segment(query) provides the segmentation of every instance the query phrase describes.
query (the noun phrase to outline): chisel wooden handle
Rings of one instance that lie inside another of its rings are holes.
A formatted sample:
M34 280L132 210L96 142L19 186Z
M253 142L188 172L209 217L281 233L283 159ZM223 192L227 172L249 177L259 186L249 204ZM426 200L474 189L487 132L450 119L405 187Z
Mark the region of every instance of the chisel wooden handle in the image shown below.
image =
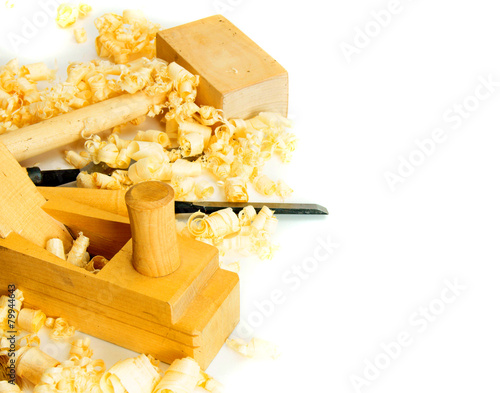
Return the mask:
M161 94L153 96L149 96L142 92L133 94L126 94L84 107L20 129L0 135L0 141L4 143L8 149L19 162L24 160L77 141L83 137L98 133L142 116L148 113L152 106L164 102L167 94Z

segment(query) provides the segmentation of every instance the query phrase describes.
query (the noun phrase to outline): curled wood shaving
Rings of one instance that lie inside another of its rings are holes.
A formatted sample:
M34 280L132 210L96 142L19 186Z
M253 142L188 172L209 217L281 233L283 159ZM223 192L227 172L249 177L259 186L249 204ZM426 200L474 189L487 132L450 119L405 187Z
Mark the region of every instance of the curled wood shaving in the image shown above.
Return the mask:
M45 321L45 326L50 329L53 329L55 324L55 318L49 317L47 317Z
M73 30L75 39L77 43L82 43L86 42L87 38L87 34L85 29L83 28L76 28Z
M78 339L72 342L69 354L70 354L70 360L80 360L84 358L92 358L93 352L90 346L90 338L86 337L85 339Z
M154 142L160 144L163 148L167 148L171 147L171 142L166 132L161 131L157 130L149 130L145 131L139 131L134 138L134 140L139 141Z
M156 130L154 142L159 143L163 150L161 154L144 150L144 157L135 159L130 155L127 147L132 141L125 141L117 136L110 137L107 142L94 140L86 146L88 155L67 154L67 161L80 168L84 167L90 158L96 163L106 161L111 167L130 171L116 176L82 175L76 185L85 187L113 189L126 188L135 183L146 180L171 181L174 176L197 177L205 169L214 176L230 201L248 201L247 187L253 186L265 195L275 194L282 198L288 197L293 190L279 181L273 182L262 173L265 164L275 153L285 162L289 161L298 139L286 129L292 126L289 120L276 113L263 112L251 119L226 119L221 110L208 106L200 106L194 103L200 76L194 75L175 62L170 63L154 58L155 35L160 27L148 21L140 11L126 10L122 15L106 14L94 21L100 35L96 40L96 48L99 55L113 59L115 63L104 60L96 60L84 63L73 62L68 66L66 80L42 90L37 89L37 81L54 79L55 71L40 63L20 67L15 59L0 67L0 133L11 131L122 94L143 91L147 94L165 93L168 98L166 103L152 106L147 116L154 116L164 110L165 132L161 134ZM151 141L152 129L136 135L136 141ZM196 164L179 161L180 157L192 157L202 153ZM78 9L79 15L85 15L90 9L80 5ZM170 140L176 140L180 148L170 150ZM74 16L73 8L65 10L67 14ZM206 198L206 192L200 197L194 192L196 198ZM131 122L136 124L144 120L141 118ZM115 127L115 131L121 130L122 126ZM138 162L130 167L131 160ZM144 158L149 160L137 163Z
M61 259L66 260L66 256L64 248L64 245L61 239L57 238L52 238L47 241L46 246L46 250L50 252Z
M288 198L293 192L292 188L291 188L282 180L278 180L277 184L276 185L276 195L277 195L283 199Z
M136 393L151 392L160 379L160 374L159 370L146 355L142 354L137 357L124 360L117 363L104 373L100 381L100 387L103 393L122 392Z
M71 165L78 169L80 169L84 167L90 163L91 161L90 157L86 157L73 151L66 151L65 154L65 160Z
M35 67L29 66L19 67L17 60L13 60L0 67L0 133L14 130L97 102L129 92L143 90L146 94L153 95L165 93L174 100L168 104L168 111L173 113L182 112L181 108L177 108L190 100L194 100L198 79L194 77L183 81L183 83L176 83L169 71L169 67L165 61L155 58L151 60L144 58L125 64L114 64L104 60L95 60L84 63L71 63L68 68L66 81L52 85L42 90L37 89L36 81L53 79L55 72L40 63ZM148 114L155 117L166 105L152 105ZM191 95L183 95L186 85L190 85Z
M75 327L69 325L69 323L63 318L59 318L53 320L53 325L52 329L50 333L50 338L56 340L68 338L74 335L75 331ZM50 325L52 321L49 321L48 317L45 323Z
M46 320L46 316L41 310L37 310L26 308L22 308L19 313L18 318L18 324L21 329L33 333L37 333L44 325Z
M102 393L99 383L104 372L105 366L103 360L93 360L88 357L73 357L72 359L63 362L58 366L47 368L41 377L40 381L35 387L33 393L58 393L62 392L77 393Z
M189 231L194 237L199 238L209 239L214 242L221 241L226 236L239 231L240 227L238 218L231 208L226 208L213 213L208 216L204 214L196 213L190 216L187 226Z
M175 194L175 200L186 200L189 193L193 190L195 186L195 180L191 177L186 177L182 176L174 175L171 180L171 184L174 190Z
M277 226L278 221L272 210L265 206L257 214L255 210L252 206L247 206L240 211L238 216L229 208L213 213L209 216L203 213L199 212L192 214L189 218L186 225L179 225L177 229L178 233L182 236L189 237L211 244L217 247L222 255L226 255L229 251L233 251L248 255L256 255L261 259L271 259L278 248L278 246L272 243L271 236L275 231Z
M255 218L257 214L256 210L253 206L249 205L250 206L246 206L239 212L238 217L242 226L250 225L251 223Z
M248 195L247 191L246 182L244 178L238 177L227 178L224 184L224 189L227 200L231 202L248 202Z
M91 11L91 7L86 4L73 5L64 3L65 4L60 4L57 10L56 22L60 27L64 28L69 26L75 23L78 17L83 17L87 15Z
M128 172L116 170L113 174L109 176L104 174L95 172L91 174L85 172L81 172L77 177L77 187L86 188L106 189L113 190L125 189L133 183L128 176Z
M90 241L88 237L84 236L82 232L80 232L77 238L74 242L72 247L67 256L67 261L76 266L80 267L84 267L88 261L87 258L87 249L89 245Z
M27 334L23 336L19 339L18 346L18 348L33 347L38 347L40 344L40 338L33 332L34 333Z
M189 393L194 391L198 386L203 388L208 391L213 393L222 392L222 384L221 384L203 371L194 359L188 357L174 360L165 373L153 391L153 393Z
M270 357L274 359L280 356L280 354L277 346L270 342L254 337L248 343L243 340L238 338L230 339L226 340L226 344L232 349L244 356L251 358L262 357Z
M202 180L195 183L195 194L197 199L200 200L204 200L210 198L214 193L215 189L214 187L209 181L205 180Z
M156 34L160 29L160 25L149 22L141 11L137 10L124 10L122 16L110 13L104 15L96 19L94 23L99 33L95 43L98 56L113 58L114 63L123 64L141 57L153 58L156 54L155 45L155 40Z
M97 273L98 272L109 262L108 259L102 256L98 255L96 255L85 265L85 269L93 273Z
M21 381L28 381L35 385L39 383L46 370L50 368L55 367L61 363L41 350L36 346L23 346L16 353L16 375L21 378Z
M6 380L1 380L0 383L0 393L23 393L17 384L13 384Z
M267 175L263 174L261 174L255 178L253 183L257 191L264 195L269 196L275 194L276 190L276 186L275 182L270 179Z
M0 331L5 331L13 329L12 324L16 321L24 300L24 296L22 290L16 289L12 295L8 296L4 295L0 297Z

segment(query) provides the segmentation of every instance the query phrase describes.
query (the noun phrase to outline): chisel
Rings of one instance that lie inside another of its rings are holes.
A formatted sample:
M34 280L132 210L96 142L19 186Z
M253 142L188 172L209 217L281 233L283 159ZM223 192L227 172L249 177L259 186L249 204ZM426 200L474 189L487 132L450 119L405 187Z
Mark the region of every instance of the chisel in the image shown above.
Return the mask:
M297 215L328 215L328 210L323 206L317 204L303 203L294 203L254 202L240 203L230 202L196 201L191 202L183 201L175 201L175 210L176 214L193 213L200 211L207 214L213 213L218 210L230 207L237 213L245 206L251 205L258 211L265 205L276 214L282 215L286 214ZM107 210L112 206L112 212L123 216L127 216L127 211L124 200L125 190L101 190L84 188L68 187L37 187L43 196L48 199L52 197L63 197L78 202L88 204L97 208Z

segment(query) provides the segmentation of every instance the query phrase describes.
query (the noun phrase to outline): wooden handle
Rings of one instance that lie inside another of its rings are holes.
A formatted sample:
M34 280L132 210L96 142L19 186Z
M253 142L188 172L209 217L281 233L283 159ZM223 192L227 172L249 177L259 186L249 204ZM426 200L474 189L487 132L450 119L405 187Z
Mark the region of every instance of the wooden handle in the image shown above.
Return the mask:
M154 96L149 96L142 92L131 95L126 94L75 110L35 124L1 135L0 139L14 156L18 162L77 141L84 137L98 133L142 116L148 113L152 105L158 104L165 101L167 95L161 94Z
M157 181L150 181L137 184L128 190L125 196L131 227L133 251L133 266L141 274L152 277L159 277L167 275L175 271L180 266L180 261L175 222L174 201L174 190L168 184Z

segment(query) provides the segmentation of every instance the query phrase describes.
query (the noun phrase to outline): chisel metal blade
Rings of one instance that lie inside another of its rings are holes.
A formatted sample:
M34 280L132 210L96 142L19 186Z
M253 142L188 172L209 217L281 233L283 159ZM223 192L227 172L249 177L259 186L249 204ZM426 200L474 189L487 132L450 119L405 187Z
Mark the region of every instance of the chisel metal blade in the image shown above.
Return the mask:
M294 215L329 215L328 211L326 207L317 204L301 203L256 203L252 202L244 203L220 202L195 202L175 201L175 211L177 214L182 213L193 213L199 211L209 214L222 209L230 207L236 214L246 206L251 205L258 211L264 206L265 206L274 211L275 214L283 215L287 214Z

